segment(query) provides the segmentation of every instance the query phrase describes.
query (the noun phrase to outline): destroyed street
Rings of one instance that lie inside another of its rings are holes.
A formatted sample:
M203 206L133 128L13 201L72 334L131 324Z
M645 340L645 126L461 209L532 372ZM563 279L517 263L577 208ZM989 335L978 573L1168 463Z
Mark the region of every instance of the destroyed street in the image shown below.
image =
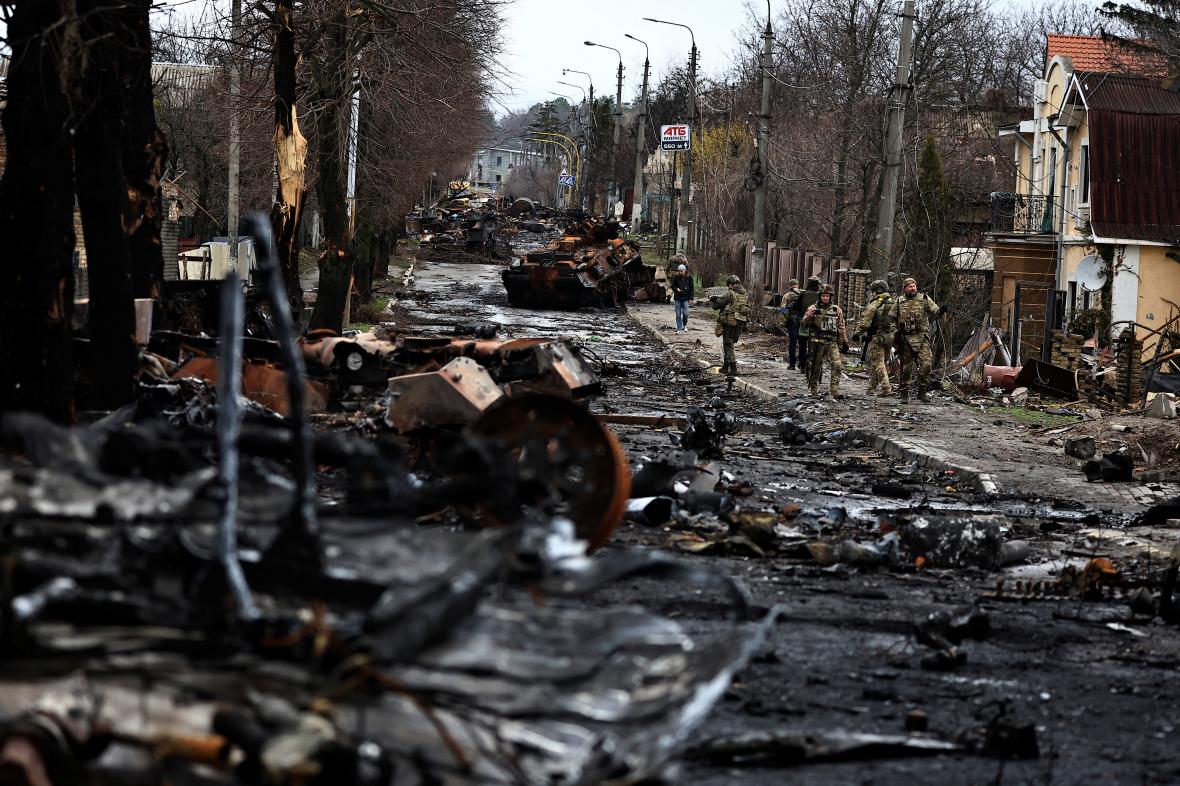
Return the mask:
M127 0L0 1L0 674L0 784L8 786L595 786L599 784L1178 784L1180 600L1180 99L1180 35L1172 3L897 2L693 4L617 2L572 17L568 4L497 0Z

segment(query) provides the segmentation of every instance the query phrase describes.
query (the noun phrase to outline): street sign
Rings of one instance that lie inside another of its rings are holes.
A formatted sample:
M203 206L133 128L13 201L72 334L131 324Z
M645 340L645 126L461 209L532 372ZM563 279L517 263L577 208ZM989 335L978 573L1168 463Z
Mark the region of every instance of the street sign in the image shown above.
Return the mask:
M661 149L667 151L686 151L690 149L690 132L688 124L661 125L660 141L661 139Z
M575 177L572 175L560 175L559 178L559 185L563 187L573 187L575 184Z

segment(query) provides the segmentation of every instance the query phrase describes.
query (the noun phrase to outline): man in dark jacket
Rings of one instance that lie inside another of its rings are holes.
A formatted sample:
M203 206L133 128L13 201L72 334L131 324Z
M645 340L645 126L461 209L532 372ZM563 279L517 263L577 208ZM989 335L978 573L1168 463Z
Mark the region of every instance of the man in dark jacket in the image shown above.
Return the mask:
M694 296L694 284L692 276L688 272L687 265L683 261L676 267L676 272L671 281L671 286L675 311L676 329L677 334L682 334L686 332L689 314L689 306Z

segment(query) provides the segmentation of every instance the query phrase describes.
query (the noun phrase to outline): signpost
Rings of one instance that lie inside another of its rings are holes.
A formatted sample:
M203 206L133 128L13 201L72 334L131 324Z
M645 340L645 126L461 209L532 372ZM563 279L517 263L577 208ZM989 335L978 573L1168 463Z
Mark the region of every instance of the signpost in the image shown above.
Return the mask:
M674 124L672 125L662 125L660 131L661 149L667 151L688 151L690 148L690 134L688 124Z
M573 187L575 184L575 177L572 175L566 175L564 174L559 176L559 185L563 187Z

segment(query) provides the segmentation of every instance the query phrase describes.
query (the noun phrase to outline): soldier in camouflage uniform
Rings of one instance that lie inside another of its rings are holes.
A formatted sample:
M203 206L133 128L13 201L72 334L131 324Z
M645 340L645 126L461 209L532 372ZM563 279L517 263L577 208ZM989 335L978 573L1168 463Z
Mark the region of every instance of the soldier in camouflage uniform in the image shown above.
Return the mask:
M927 390L932 361L932 355L928 337L931 319L937 319L947 309L941 308L927 295L918 293L916 280L907 277L903 285L903 296L895 301L890 311L893 324L897 330L895 345L901 361L900 388L902 401L908 401L910 384L915 376L919 401L930 402Z
M854 343L860 342L863 336L868 342L865 361L870 370L870 377L866 393L872 395L879 388L879 396L888 396L891 392L891 386L886 367L886 363L893 343L896 326L891 317L891 311L894 301L884 280L877 280L871 283L870 289L874 296L864 310L856 332L852 338Z
M719 298L712 299L714 307L718 309L716 334L723 338L723 362L721 373L731 377L737 375L737 367L734 346L741 336L749 318L749 308L747 295L739 277L731 274L726 281L729 291Z
M818 396L824 366L828 365L830 391L834 400L840 398L839 388L842 366L840 348L847 350L848 341L842 308L832 302L833 292L831 285L824 285L820 292L818 302L811 306L804 315L801 325L809 330L808 350L810 355L807 372L809 385L812 396Z

